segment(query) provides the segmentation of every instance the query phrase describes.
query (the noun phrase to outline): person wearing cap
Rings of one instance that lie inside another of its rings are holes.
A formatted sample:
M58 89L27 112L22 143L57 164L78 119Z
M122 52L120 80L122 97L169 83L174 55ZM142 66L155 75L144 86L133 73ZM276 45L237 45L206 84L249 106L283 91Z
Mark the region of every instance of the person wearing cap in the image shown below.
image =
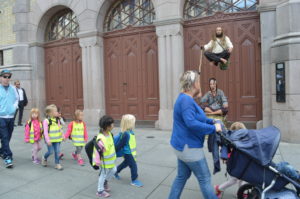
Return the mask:
M12 152L9 145L14 127L14 115L18 106L18 96L14 87L9 84L12 74L10 70L1 70L0 77L1 81L0 86L0 134L1 142L0 155L4 160L4 162L6 166L6 168L12 168L13 166L12 160L13 156Z

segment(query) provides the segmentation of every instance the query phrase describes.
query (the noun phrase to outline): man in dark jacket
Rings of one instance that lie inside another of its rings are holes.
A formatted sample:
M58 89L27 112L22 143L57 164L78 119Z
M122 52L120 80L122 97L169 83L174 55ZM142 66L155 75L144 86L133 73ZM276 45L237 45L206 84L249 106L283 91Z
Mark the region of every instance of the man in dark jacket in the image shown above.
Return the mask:
M15 84L16 90L18 94L19 99L18 108L15 114L14 118L16 118L16 116L19 110L18 126L22 126L22 120L24 108L28 103L28 101L26 93L24 88L21 88L20 83L19 79L18 81L17 79L14 84Z

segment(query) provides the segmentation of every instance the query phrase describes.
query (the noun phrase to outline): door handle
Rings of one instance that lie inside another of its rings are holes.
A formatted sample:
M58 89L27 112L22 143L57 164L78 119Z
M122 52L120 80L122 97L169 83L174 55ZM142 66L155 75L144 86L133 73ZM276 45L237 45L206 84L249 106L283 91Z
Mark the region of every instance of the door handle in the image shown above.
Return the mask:
M123 85L126 86L127 86L127 83L124 82Z

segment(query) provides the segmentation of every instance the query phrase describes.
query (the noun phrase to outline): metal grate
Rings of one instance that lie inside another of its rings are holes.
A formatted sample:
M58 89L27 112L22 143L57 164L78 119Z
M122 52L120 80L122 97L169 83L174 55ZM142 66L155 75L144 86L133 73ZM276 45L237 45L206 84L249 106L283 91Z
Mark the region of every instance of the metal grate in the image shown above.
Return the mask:
M46 41L50 41L57 40L64 38L74 38L79 30L79 26L75 15L72 10L68 9L58 12L49 22L46 31Z
M208 16L212 15L217 12L221 12L230 13L248 11L256 10L256 8L258 4L258 0L188 0L185 2L184 11L184 17L185 19L189 19Z
M111 31L119 29L123 29L130 25L135 26L139 26L150 25L152 24L154 19L155 19L155 12L154 7L151 1L152 0L119 0L113 5L107 14L106 19L105 17L104 30L107 31Z

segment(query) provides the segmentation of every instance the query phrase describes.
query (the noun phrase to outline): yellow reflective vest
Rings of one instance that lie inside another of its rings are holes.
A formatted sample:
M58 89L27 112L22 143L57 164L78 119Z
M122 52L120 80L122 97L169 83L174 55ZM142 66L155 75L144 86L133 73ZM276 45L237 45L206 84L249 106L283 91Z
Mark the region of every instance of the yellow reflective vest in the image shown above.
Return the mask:
M130 136L129 141L129 145L131 153L135 160L136 160L136 154L137 156L136 147L136 140L135 135L130 132L129 134Z
M48 129L48 133L49 137L51 143L60 142L62 142L63 139L62 134L62 130L60 126L58 124L56 118L51 118L46 120L48 120L48 125L51 119L51 124Z
M78 122L73 122L72 132L71 135L74 146L85 146L84 133L84 124L83 122L77 123Z
M109 131L108 133L110 135L106 136L101 133L99 133L96 140L97 140L97 143L100 139L103 143L105 148L105 152L103 152L103 157L101 166L103 167L101 168L106 168L108 169L113 168L115 167L116 155L115 149L114 142L112 135ZM94 146L93 160L95 157L95 153L99 153L95 150L97 149ZM94 165L95 165L94 161L93 164Z

